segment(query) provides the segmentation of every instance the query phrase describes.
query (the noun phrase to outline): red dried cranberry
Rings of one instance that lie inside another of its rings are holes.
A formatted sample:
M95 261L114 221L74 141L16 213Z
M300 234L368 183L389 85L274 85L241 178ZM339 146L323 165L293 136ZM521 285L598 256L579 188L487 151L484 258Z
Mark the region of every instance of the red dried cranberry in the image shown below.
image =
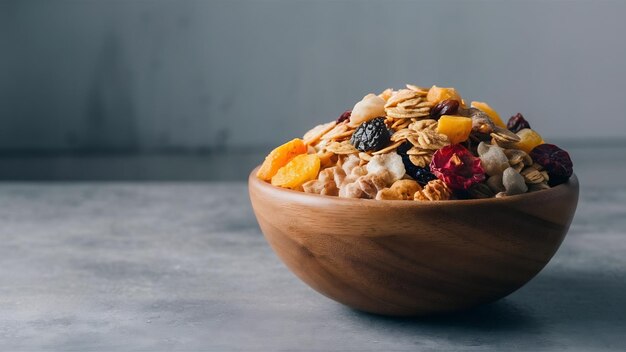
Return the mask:
M460 104L457 100L448 99L440 102L436 105L430 110L430 117L435 119L439 119L443 115L454 115L458 112Z
M348 110L346 111L340 115L336 121L337 124L339 124L349 119L351 115L352 110Z
M535 147L529 154L533 160L535 162L543 167L548 172L549 178L549 186L555 186L565 182L569 179L573 172L573 164L569 155L567 152L555 145L551 144L542 144Z
M526 128L530 129L531 128L528 122L523 116L521 113L517 113L516 115L512 116L509 120L507 124L507 128L511 131L515 133L519 132L521 130Z
M466 190L474 184L481 182L485 180L485 174L480 162L480 159L473 156L470 151L458 144L443 147L434 153L430 165L431 172L444 182L454 190Z

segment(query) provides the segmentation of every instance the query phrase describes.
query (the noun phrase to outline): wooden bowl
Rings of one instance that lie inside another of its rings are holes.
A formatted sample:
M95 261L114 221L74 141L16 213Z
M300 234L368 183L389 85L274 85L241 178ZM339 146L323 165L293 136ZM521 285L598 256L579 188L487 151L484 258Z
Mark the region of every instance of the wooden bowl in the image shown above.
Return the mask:
M562 242L574 215L578 200L579 184L575 175L566 183L547 190L503 198L427 202L351 199L310 194L279 188L257 179L255 170L249 175L249 192L253 208L262 231L271 246L285 264L301 279L320 293L352 308L378 314L404 316L419 315L460 310L499 299L517 290L537 274L550 260Z

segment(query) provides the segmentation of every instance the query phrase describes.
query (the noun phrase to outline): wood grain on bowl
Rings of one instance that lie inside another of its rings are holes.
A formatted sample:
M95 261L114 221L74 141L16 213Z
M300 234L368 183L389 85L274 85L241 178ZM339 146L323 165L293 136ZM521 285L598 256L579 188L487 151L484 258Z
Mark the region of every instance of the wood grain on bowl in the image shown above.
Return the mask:
M518 289L532 278L547 264L558 248L567 232L576 209L578 197L578 182L575 175L567 183L548 190L504 198L431 202L362 200L315 195L275 187L256 178L254 170L249 177L249 192L254 211L262 231L272 248L286 265L300 278L317 291L341 303L363 311L388 315L418 315L459 310L499 299Z

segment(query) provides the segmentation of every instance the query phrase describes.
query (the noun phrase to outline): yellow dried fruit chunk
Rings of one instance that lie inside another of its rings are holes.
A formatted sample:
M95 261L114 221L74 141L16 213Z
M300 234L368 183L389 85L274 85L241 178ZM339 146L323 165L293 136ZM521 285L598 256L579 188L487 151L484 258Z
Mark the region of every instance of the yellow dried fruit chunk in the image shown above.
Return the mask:
M471 107L477 108L489 116L492 121L498 126L503 128L507 127L502 120L497 112L487 104L483 102L473 101L471 103Z
M455 144L460 143L468 139L469 136L472 129L472 119L467 117L447 115L443 115L439 120L437 128L437 132L445 135L449 137L450 143Z
M433 85L428 92L427 96L427 100L434 103L438 103L444 100L450 99L455 100L462 102L462 100L460 96L454 88L450 88L438 87Z
M320 158L315 154L303 154L295 157L288 163L277 171L278 172L272 177L271 181L272 185L278 186L286 188L297 189L308 181L316 179L320 168Z
M284 166L296 156L307 152L307 148L303 140L296 138L272 150L266 158L257 173L257 177L265 181L270 181L280 168Z
M527 153L531 152L533 148L543 143L543 139L538 133L531 129L523 129L516 133L522 139L517 143L515 145L518 149L522 150Z

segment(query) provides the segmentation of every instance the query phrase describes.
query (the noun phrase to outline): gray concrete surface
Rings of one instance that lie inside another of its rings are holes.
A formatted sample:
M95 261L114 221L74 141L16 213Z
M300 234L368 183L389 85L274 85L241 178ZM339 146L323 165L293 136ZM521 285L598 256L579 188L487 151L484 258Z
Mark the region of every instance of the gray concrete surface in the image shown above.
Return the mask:
M499 302L450 316L416 319L395 319L364 314L344 307L314 292L288 271L266 245L250 207L244 183L92 183L0 183L0 350L112 351L116 350L297 351L624 351L626 345L626 188L623 183L587 182L583 176L580 205L570 232L552 262L528 285Z
M449 85L457 87L466 99L487 100L505 118L522 111L532 124L546 138L626 138L626 128L621 107L626 79L625 2L617 0L557 1L507 1L459 0L437 1L286 0L88 1L62 0L1 0L0 11L0 150L131 150L146 151L211 149L270 145L303 133L314 124L332 120L367 93L407 83Z

